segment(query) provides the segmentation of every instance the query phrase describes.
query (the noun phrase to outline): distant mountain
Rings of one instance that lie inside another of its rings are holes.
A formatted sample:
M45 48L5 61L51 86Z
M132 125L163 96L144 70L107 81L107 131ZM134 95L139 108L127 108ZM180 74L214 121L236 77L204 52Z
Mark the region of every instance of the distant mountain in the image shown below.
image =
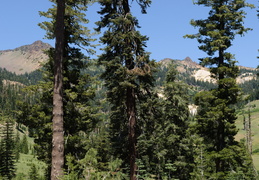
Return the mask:
M50 45L41 41L35 41L35 42L29 45L25 45L11 50L4 50L0 51L0 67L4 68L9 71L18 74L24 74L25 72L29 73L37 69L39 69L41 63L47 60L47 55L43 51L48 49L52 46Z
M183 60L176 60L168 58L166 58L160 61L160 64L161 62L162 66L166 66L171 62L173 61L179 73L183 74L187 74L190 76L195 78L195 80L196 80L213 83L215 82L215 79L213 79L210 77L210 73L208 68L204 67L193 61L190 57L187 57ZM241 84L247 81L248 81L252 80L256 78L256 74L257 72L255 68L250 68L242 66L239 66L240 71L240 75L237 78L237 83Z
M40 64L46 61L48 57L43 51L52 47L50 45L41 41L36 41L30 45L26 45L10 50L4 50L0 51L0 68L4 68L10 72L14 72L19 75L20 74L24 74L25 72L29 73L36 70L40 68ZM181 80L185 80L184 76L185 77L192 78L196 80L210 83L214 83L216 81L210 77L209 69L204 67L193 61L190 57L186 57L185 59L181 60L166 58L158 62L162 64L162 66L167 67L168 63L172 61L174 62L176 66L178 71L183 77ZM237 79L237 83L243 83L247 81L253 80L256 76L256 69L247 67L239 66L240 70L240 75Z

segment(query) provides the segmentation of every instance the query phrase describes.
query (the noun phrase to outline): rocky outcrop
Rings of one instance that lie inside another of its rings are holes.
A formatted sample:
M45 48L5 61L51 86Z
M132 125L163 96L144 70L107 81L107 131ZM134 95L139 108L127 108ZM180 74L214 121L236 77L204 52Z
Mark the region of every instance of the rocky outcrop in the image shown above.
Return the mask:
M200 65L194 61L189 57L187 57L183 60L178 60L167 58L160 61L161 64L166 66L171 62L173 61L179 73L187 73L195 78L196 80L209 82L216 83L216 80L212 78L211 79L211 75L209 69ZM240 74L236 79L239 84L252 80L256 78L256 69L247 67L239 66L240 70L244 70L248 71L248 72Z

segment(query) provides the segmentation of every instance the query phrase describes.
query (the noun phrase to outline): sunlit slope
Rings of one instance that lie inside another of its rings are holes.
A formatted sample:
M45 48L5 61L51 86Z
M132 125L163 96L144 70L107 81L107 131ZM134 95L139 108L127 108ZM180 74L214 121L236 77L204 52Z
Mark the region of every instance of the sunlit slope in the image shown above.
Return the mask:
M20 74L29 73L37 69L39 69L41 63L47 60L47 55L43 51L51 47L49 44L44 43L41 41L37 41L32 44L19 47L12 50L6 50L0 51L0 67L6 69L11 72L15 72L16 74Z

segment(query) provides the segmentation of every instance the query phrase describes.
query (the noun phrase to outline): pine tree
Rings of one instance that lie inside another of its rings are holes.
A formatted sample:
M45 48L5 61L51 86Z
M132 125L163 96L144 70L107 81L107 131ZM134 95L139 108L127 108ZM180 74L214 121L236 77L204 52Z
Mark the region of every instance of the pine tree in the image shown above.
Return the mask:
M105 67L105 71L102 75L107 89L107 95L108 99L111 104L111 114L110 118L111 122L111 138L113 149L113 154L115 158L119 158L123 160L123 168L130 171L130 179L136 179L137 169L136 160L138 156L137 141L141 127L140 119L138 113L140 109L140 105L145 96L150 95L150 90L153 85L153 81L152 72L154 68L154 63L149 60L149 55L144 50L146 41L148 40L146 36L142 36L136 29L139 27L137 19L131 14L130 7L128 0L114 0L110 1L102 0L100 2L102 9L98 12L102 15L102 19L98 23L99 27L96 29L107 28L101 40L106 47L104 49L104 53L100 56L99 61ZM141 7L144 14L146 11L146 7L150 5L151 1L147 0L137 1Z
M86 49L89 53L94 52L89 47L92 40L89 36L89 30L84 26L88 21L83 13L87 11L87 5L88 1L80 0L75 1L66 1L65 26L65 34L64 32L65 43L63 64L62 68L63 72L63 102L64 124L65 156L64 163L64 170L67 171L66 159L66 155L70 154L70 156L74 158L73 162L78 164L80 159L84 158L85 154L87 151L86 147L89 142L88 135L94 128L98 122L97 118L95 117L96 111L91 105L91 101L94 97L94 90L91 86L92 79L88 73L86 73L90 59L81 52L81 47ZM28 87L27 91L37 94L39 98L35 104L21 103L18 120L21 123L29 127L30 135L35 137L35 150L38 158L44 161L49 165L51 161L51 157L49 152L51 152L51 138L52 134L51 129L52 104L53 76L54 59L55 49L51 48L47 53L49 56L49 61L43 66L43 75L44 81L38 85ZM46 38L53 39L54 35L56 20L55 21L57 7L55 5L46 12L40 12L41 15L51 18L52 22L44 22L39 25L47 31ZM82 173L78 167L78 174Z
M20 144L21 153L28 154L29 152L28 142L26 134L24 134L22 140Z
M15 156L14 151L15 147L14 143L13 124L10 120L6 120L5 123L4 127L1 130L1 144L0 161L1 159L0 172L1 176L8 179L12 179L15 175Z
M227 176L233 172L237 172L244 162L245 157L240 156L239 152L240 148L238 142L235 141L234 137L237 132L235 125L236 115L234 107L238 100L240 92L235 79L238 74L238 68L235 64L236 62L233 55L227 51L236 35L242 35L251 29L243 27L243 20L245 16L245 13L242 9L246 7L252 7L252 5L246 3L245 0L212 0L208 1L198 0L194 2L199 5L203 5L207 7L211 7L208 18L204 20L192 20L191 23L194 27L199 27L199 33L192 35L186 35L190 38L196 38L200 44L199 49L207 53L209 57L201 58L201 64L205 66L209 66L212 77L216 79L218 87L208 92L203 92L196 96L196 103L199 107L197 118L197 131L204 139L206 146L207 157L212 163L207 166L207 176L219 179L226 179ZM250 167L246 169L242 169L244 176Z
M172 63L167 73L165 86L164 90L163 115L160 134L162 134L162 137L164 144L161 145L166 153L163 160L168 163L167 164L164 164L163 170L166 172L168 179L190 179L190 173L192 172L193 156L191 153L192 146L190 142L191 137L188 131L190 121L190 115L188 107L188 102L189 98L188 93L188 86L185 84L177 80L177 72ZM172 164L173 169L167 168L169 162Z
M14 149L15 154L15 158L16 162L19 160L20 156L20 140L19 131L17 131L14 142L15 144L15 151Z

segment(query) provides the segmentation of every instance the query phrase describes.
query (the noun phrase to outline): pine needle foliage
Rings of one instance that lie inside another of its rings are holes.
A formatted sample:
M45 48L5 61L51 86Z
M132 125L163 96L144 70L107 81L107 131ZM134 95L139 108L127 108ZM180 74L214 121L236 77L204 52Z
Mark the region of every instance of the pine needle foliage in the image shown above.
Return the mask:
M157 101L156 103L148 101L146 103L148 107L153 104L157 105L153 107L159 112L154 113L153 122L149 122L147 129L152 131L147 131L139 137L139 147L141 147L140 155L143 157L139 160L140 168L139 176L144 179L148 178L163 179L190 179L190 174L192 170L193 161L191 137L188 130L189 129L190 117L188 106L188 86L177 79L177 71L173 64L168 65L168 71L166 76L166 80L161 93L161 98L153 97L153 101ZM148 117L153 114L146 113Z
M190 141L191 137L188 130L190 122L190 115L188 105L188 98L189 100L188 91L188 86L182 82L177 80L177 75L178 73L172 63L167 73L166 78L166 82L164 92L165 96L163 116L164 122L160 124L162 124L161 132L164 133L164 146L167 152L164 158L167 163L163 169L167 169L169 171L165 171L168 179L190 179L190 172L192 172L193 158L191 153L192 149ZM168 163L172 163L173 170L168 167Z
M130 6L128 0L100 0L99 2L102 8L98 13L102 16L101 21L97 22L98 27L97 30L106 29L100 41L105 45L104 52L99 58L99 63L105 67L105 71L102 75L107 89L107 98L111 105L110 123L111 125L110 136L112 144L112 153L115 157L123 160L122 167L126 171L130 171L130 179L135 179L137 170L136 159L138 156L137 140L141 133L144 121L148 121L148 119L142 119L140 111L142 102L143 104L147 98L151 96L151 90L153 86L153 77L152 75L155 67L155 63L149 59L149 53L145 52L146 42L149 39L145 36L141 35L137 28L139 28L138 20L133 16L130 10ZM140 0L141 1L137 1L145 14L146 8L150 5L151 1L147 0Z
M195 101L199 107L198 114L196 118L197 122L197 129L198 133L204 139L206 156L204 156L210 164L206 164L205 178L226 179L230 174L239 172L241 167L244 178L251 167L250 164L243 169L242 168L244 167L246 156L241 153L242 149L234 137L237 132L235 125L236 115L234 105L238 102L240 91L235 80L238 74L238 68L235 64L236 62L233 54L226 51L231 45L237 34L242 36L251 29L244 27L243 22L246 14L243 9L246 7L253 7L253 5L249 4L244 0L211 0L207 1L201 0L197 0L194 4L210 7L209 15L207 19L201 20L192 20L191 23L194 27L199 27L199 33L185 36L193 39L195 38L200 44L199 49L207 53L208 57L202 58L200 60L202 65L210 67L212 77L216 79L218 87L210 91L201 92L196 96Z
M13 122L7 117L5 117L2 113L1 116L5 118L5 122L4 124L1 128L0 131L1 135L0 142L0 151L1 149L0 156L0 175L4 178L9 179L13 179L11 178L15 177L15 170L16 172L15 165L15 146L14 139L13 126Z
M64 121L64 126L65 154L69 157L65 157L65 174L69 173L68 168L67 158L77 167L77 179L82 175L82 171L78 165L80 159L84 158L85 154L88 151L85 148L89 142L88 135L94 128L98 122L95 108L91 107L91 102L94 97L94 89L91 85L92 81L92 77L85 72L89 65L90 59L81 52L83 48L89 53L95 52L90 47L93 40L90 36L90 31L85 26L88 22L85 13L87 10L87 5L89 1L81 0L66 0L65 21L65 45L63 67L63 99ZM53 73L55 49L52 48L46 52L49 56L49 60L43 67L43 81L37 85L28 87L27 91L40 96L36 104L21 103L19 114L19 122L29 127L30 133L35 139L35 150L38 158L49 165L51 158L51 139L52 135L51 128L53 84ZM51 21L46 21L39 24L42 28L46 30L46 38L53 39L54 37L56 14L56 2L52 1L55 4L46 12L40 12L41 15L51 19Z

